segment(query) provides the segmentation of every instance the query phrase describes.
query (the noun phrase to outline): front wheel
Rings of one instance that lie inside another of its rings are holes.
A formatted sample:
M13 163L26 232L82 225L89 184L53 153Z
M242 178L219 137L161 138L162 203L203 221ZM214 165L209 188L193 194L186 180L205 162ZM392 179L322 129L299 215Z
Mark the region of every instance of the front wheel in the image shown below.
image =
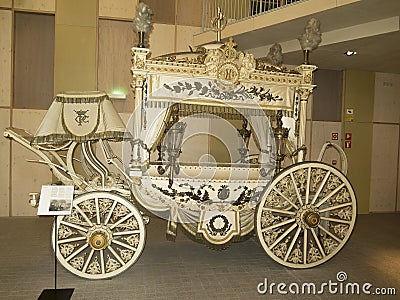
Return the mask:
M80 277L90 279L104 279L113 277L126 270L136 262L144 248L145 242L145 226L141 214L132 203L120 196L112 193L99 191L82 194L74 199L71 215L56 218L58 230L56 248L53 241L53 249L55 249L58 260L67 270ZM54 227L52 236L54 237Z
M307 268L319 265L327 261L337 254L347 241L353 230L356 218L356 198L352 187L346 176L332 166L318 162L304 162L292 166L279 173L265 192L258 206L255 220L258 237L262 246L268 255L277 262L285 266L293 268Z

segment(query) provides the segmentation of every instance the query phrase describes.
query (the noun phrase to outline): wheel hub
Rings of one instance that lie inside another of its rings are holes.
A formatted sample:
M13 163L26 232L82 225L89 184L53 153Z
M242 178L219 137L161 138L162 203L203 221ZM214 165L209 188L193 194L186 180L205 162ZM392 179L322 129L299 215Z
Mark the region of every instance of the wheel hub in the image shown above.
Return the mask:
M317 227L320 223L321 219L317 208L310 204L307 204L302 207L297 211L295 219L296 219L296 223L302 228L313 228Z
M319 214L313 211L309 211L305 213L304 218L305 223L310 227L313 228L317 227L320 223L320 218Z
M88 231L87 236L87 241L91 248L95 250L102 250L104 249L111 244L112 238L112 233L108 227L101 225L95 225Z

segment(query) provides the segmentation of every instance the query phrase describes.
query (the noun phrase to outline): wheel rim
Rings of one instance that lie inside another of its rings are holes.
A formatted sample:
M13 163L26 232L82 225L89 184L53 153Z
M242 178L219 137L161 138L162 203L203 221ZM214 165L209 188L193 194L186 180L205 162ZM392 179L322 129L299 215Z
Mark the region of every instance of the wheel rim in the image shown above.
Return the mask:
M286 169L277 176L265 192L257 210L256 217L257 234L261 244L268 255L280 264L294 268L308 268L324 263L337 254L347 241L354 227L356 216L356 198L351 185L345 175L330 165L317 162L296 164Z
M58 233L57 240L57 258L62 265L77 276L89 279L103 279L113 277L126 270L136 262L144 248L145 240L145 226L140 213L129 201L118 195L106 192L94 192L81 195L74 199L71 215L57 218ZM53 250L54 248L54 238L53 239ZM52 236L54 237L54 228Z

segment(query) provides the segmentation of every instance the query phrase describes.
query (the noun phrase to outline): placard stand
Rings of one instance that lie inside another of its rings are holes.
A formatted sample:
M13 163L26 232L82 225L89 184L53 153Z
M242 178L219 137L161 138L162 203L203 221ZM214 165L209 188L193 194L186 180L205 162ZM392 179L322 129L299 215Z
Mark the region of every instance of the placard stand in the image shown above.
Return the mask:
M38 299L39 300L68 300L71 298L74 291L74 288L62 289L57 289L57 231L58 233L57 226L57 220L58 216L54 214L54 269L54 289L47 289L43 290Z
M54 228L54 289L44 289L37 300L70 300L75 288L61 289L57 289L57 246L58 236L57 219L59 215L70 215L72 210L72 203L74 187L72 186L42 186L38 212L38 215L52 215L54 220L53 228Z

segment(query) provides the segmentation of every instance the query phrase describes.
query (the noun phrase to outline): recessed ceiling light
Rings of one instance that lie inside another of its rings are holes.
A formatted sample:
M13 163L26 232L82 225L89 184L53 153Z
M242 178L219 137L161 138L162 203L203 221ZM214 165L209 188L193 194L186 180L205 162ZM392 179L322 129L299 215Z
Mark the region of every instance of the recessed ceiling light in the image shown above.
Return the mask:
M352 56L357 54L357 52L352 50L349 50L344 53L346 56Z

